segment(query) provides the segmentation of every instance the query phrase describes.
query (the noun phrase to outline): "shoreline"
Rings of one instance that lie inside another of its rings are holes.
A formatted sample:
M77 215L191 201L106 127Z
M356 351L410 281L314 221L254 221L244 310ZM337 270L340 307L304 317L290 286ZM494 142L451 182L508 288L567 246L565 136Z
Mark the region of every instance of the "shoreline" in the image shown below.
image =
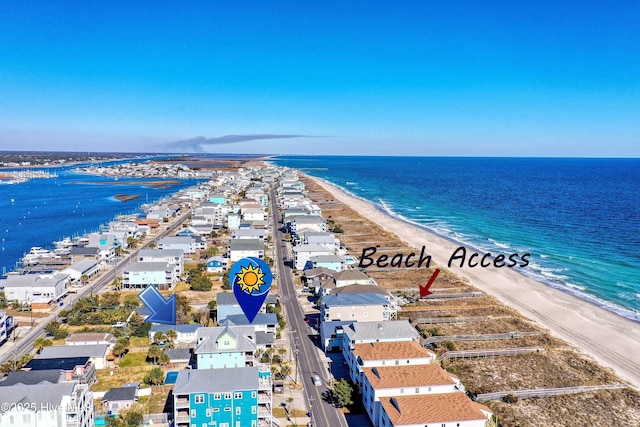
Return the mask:
M636 387L640 387L640 339L640 328L636 322L572 295L535 280L516 270L508 268L473 268L452 266L451 272L469 280L470 284L492 296L547 329L555 336L571 344L604 366L613 369L616 374ZM373 203L349 194L337 186L324 180L304 174L339 200L370 219L414 248L426 247L434 262L441 268L445 268L451 255L461 244L429 230L394 217L383 211Z

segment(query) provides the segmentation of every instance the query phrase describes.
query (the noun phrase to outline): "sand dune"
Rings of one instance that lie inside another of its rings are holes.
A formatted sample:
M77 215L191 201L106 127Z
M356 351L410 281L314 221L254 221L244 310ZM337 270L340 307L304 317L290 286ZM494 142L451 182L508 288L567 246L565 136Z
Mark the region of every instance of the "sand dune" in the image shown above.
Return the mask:
M469 280L472 284L550 330L552 334L574 345L606 367L612 368L621 378L630 382L636 387L640 387L640 324L599 307L595 305L531 279L511 268L479 267L471 268L467 266L461 268L452 265L451 271ZM372 204L351 196L332 184L310 177L338 200L350 206L412 246L419 249L424 245L434 260L440 268L446 268L450 256L459 245L435 234L394 218L382 212Z

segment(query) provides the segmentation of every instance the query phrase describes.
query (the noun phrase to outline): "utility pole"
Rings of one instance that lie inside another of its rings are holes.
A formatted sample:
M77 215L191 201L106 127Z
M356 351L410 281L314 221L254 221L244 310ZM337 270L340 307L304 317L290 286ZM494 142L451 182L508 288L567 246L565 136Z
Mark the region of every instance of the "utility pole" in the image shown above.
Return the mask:
M298 361L298 355L299 351L297 348L294 350L295 354L295 362L296 366L295 375L295 385L297 385L298 377L298 372L299 368Z

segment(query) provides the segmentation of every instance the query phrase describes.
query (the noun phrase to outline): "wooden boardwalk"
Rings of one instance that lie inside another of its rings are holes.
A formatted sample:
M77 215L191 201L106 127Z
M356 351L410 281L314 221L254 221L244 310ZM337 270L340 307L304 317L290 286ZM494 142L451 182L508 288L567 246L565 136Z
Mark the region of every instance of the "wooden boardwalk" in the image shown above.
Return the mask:
M421 345L426 346L435 343L445 341L484 341L508 339L512 339L530 336L535 336L543 334L543 332L538 331L534 332L513 332L493 334L465 335L439 336L433 336L421 340Z
M546 348L540 347L516 347L514 348L492 349L457 351L450 351L442 354L439 358L440 361L446 360L472 358L502 356L511 356L535 352L544 352Z
M410 323L414 327L419 324L438 324L461 323L474 322L498 318L494 316L475 316L473 317L440 317L420 318L415 320Z
M543 397L553 396L567 394L573 394L592 391L603 390L627 388L625 384L610 384L590 386L582 386L558 388L536 389L525 390L505 391L481 394L478 394L474 399L484 401L499 400L508 395L512 395L520 398Z

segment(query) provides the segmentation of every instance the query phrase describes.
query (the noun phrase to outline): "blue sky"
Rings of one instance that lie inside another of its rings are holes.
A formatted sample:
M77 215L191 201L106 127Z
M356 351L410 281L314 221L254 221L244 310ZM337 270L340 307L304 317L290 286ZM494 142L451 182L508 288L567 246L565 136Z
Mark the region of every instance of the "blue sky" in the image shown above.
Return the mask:
M419 1L199 2L63 2L7 0L0 2L0 149L107 151L161 151L182 146L174 143L202 136L205 144L185 143L183 149L243 153L560 156L607 156L640 157L640 3L636 1L494 2ZM269 135L255 140L222 143L226 135Z

